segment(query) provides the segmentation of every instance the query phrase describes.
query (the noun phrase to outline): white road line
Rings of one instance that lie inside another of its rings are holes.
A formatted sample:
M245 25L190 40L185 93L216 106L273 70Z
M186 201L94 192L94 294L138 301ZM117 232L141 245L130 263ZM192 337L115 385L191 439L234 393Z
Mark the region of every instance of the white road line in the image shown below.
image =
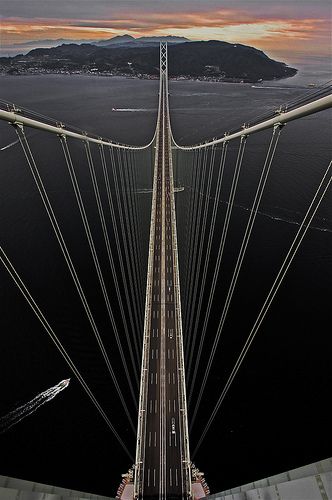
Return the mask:
M157 443L157 441L156 430L154 433L154 447L156 447Z
M151 430L149 433L148 445L150 448L151 444Z
M174 398L173 402L174 414L176 411L176 401Z
M151 352L151 359L154 359L154 349L152 349Z
M156 359L158 359L158 349L156 349Z
M175 374L173 371L172 376L173 380L173 384L175 384Z
M170 414L170 398L168 401L168 410Z
M149 412L151 415L152 411L152 400L150 400L150 405Z
M176 467L175 472L175 481L177 487L178 485L178 471Z
M176 439L177 434L175 432L174 439L175 437L174 442L176 448L177 445L177 437Z
M157 414L157 400L155 400L155 414Z
M153 485L155 488L155 478L156 480L155 475L156 475L155 472L156 472L154 468L153 473Z
M172 351L172 359L175 359L175 353L173 348Z
M172 486L172 471L170 467L169 471L170 475L170 486Z
M157 386L158 382L158 374L156 371L155 378L155 383Z
M169 447L171 447L171 431L169 431Z

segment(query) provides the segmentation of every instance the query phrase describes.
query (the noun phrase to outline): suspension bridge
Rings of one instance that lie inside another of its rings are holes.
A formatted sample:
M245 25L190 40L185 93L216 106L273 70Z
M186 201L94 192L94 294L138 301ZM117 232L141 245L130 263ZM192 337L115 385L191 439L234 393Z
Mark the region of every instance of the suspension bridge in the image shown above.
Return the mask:
M326 164L287 251L266 294L252 326L241 341L238 355L229 373L191 453L189 445L189 431L193 428L200 410L239 279L275 155L286 124L332 107L331 85L322 87L276 111L259 117L222 137L191 146L178 146L172 134L169 102L167 44L161 43L158 117L154 137L148 145L140 147L122 144L79 130L25 109L1 101L0 118L13 126L44 210L89 327L114 386L121 409L136 437L136 458L78 366L77 359L66 347L64 340L54 328L6 249L1 246L0 257L3 266L118 442L133 464L118 490L118 498L202 498L210 494L203 475L192 462L205 439L274 299L331 183L331 162ZM70 248L43 175L29 135L33 128L57 141L84 233L106 319L110 324L120 362L110 354L100 322L80 274L76 255ZM222 304L217 313L214 301L218 293L219 279L235 209L235 201L245 156L251 137L262 132L268 134L264 157L245 225ZM100 231L98 237L88 215L89 204L84 197L82 182L74 160L77 153L87 164ZM221 224L221 195L230 158L235 161L228 180L229 187ZM192 187L181 201L176 201L184 187L179 184L181 165L187 173L183 176ZM202 361L212 315L214 319L214 333L204 365ZM178 235L179 219L178 205L186 218L186 229ZM152 193L142 201L142 193L149 193L152 173ZM133 417L132 406L138 413L137 427ZM127 386L128 397L124 395L122 384ZM187 400L192 410L188 420ZM148 202L150 222L146 216ZM121 366L121 374L114 366Z

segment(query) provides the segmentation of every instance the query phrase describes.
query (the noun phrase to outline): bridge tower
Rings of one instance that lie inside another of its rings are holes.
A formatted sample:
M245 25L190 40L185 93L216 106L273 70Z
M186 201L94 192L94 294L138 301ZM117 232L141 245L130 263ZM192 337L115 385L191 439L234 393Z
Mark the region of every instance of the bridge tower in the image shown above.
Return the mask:
M139 403L136 455L134 477L134 497L142 499L182 499L191 497L191 474L189 450L186 396L180 294L176 224L168 95L167 43L160 43L160 73L159 106L155 142L155 157L148 265L143 346Z

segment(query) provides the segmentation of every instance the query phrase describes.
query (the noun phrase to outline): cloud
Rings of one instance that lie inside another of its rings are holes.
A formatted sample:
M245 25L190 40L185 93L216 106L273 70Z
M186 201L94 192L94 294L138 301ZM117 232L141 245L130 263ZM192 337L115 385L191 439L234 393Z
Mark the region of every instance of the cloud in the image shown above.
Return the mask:
M23 41L46 38L96 39L109 38L115 35L128 33L134 36L170 34L186 36L192 39L217 39L251 44L263 49L272 49L290 42L295 43L297 47L303 44L303 49L318 53L322 51L329 53L330 43L329 7L325 0L318 0L312 2L292 0L273 2L269 0L235 0L230 4L223 1L211 0L205 2L177 0L159 1L124 0L120 2L99 0L92 2L85 0L80 0L79 17L77 9L72 8L78 3L69 0L65 2L61 0L43 2L44 7L39 11L39 15L48 13L54 15L60 12L63 17L40 17L30 18L24 16L33 11L32 6L40 5L40 1L24 0L20 17L11 16L2 20L2 44L6 45ZM21 0L3 0L5 12L13 12L13 5L22 4Z

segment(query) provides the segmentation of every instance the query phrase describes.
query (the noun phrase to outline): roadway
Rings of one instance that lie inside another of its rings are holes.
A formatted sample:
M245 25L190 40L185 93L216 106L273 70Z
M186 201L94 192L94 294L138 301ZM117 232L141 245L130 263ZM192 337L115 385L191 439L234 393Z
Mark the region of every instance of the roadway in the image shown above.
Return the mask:
M182 338L179 331L178 304L178 296L176 292L176 232L174 212L174 198L172 181L170 137L168 124L165 94L166 86L164 81L162 88L161 111L159 117L159 134L156 151L157 159L155 173L157 177L155 185L156 193L152 209L154 214L153 255L153 264L150 268L150 297L149 320L145 335L149 336L147 344L148 368L145 380L146 390L143 440L144 460L140 497L149 499L160 498L175 499L188 498L187 492L188 465L184 460L184 421L181 406L181 393L184 381L181 376L180 361L182 345Z

